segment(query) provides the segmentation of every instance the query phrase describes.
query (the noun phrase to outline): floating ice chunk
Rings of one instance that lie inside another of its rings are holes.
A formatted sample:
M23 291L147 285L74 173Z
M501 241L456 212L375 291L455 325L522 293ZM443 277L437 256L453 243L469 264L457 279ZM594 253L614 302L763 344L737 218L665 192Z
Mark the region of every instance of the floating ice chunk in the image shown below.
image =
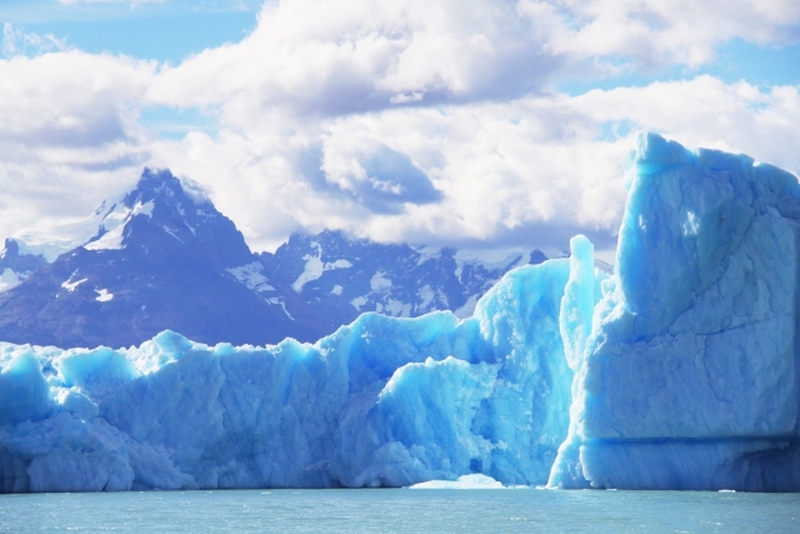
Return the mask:
M453 481L449 480L434 480L423 482L410 486L409 489L507 489L502 483L488 476L481 474L472 474L468 475L464 475Z

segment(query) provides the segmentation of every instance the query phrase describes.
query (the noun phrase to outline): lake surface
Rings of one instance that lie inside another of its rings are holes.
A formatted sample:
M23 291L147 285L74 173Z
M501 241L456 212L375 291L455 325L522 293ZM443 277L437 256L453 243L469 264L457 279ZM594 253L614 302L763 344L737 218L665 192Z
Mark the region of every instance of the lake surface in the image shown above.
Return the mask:
M800 494L774 494L710 492L557 491L525 488L492 490L487 489L257 490L0 495L0 532L338 532L352 534L364 533L473 532L655 533L698 532L741 533L800 533Z

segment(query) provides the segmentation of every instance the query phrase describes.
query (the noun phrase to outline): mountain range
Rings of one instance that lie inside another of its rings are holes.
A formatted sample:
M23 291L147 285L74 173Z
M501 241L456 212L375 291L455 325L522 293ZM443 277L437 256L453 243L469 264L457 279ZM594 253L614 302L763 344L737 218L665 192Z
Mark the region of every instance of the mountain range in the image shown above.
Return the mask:
M168 328L200 342L264 345L292 337L300 341L314 341L369 311L408 318L437 310L450 310L460 317L470 316L477 300L509 270L519 265L540 263L547 258L541 251L483 254L457 249L405 244L382 244L328 230L316 235L294 234L274 252L253 253L232 221L217 210L209 199L168 172L145 169L136 187L120 197L106 200L92 213L93 235L80 245L50 261L14 239L7 239L0 255L0 341L64 347L135 346Z

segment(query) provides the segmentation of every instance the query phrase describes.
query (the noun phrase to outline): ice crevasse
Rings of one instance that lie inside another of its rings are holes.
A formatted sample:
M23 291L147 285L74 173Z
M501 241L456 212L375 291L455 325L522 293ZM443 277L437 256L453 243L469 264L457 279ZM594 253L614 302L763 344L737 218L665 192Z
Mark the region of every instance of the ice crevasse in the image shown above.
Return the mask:
M274 346L201 345L167 330L139 347L76 349L0 344L0 492L204 488L402 486L481 473L507 484L602 488L800 490L800 361L799 330L800 186L795 176L747 157L708 150L691 150L653 134L643 134L627 168L628 202L621 228L614 275L594 269L592 244L582 235L572 239L572 257L514 269L480 300L472 317L460 321L447 311L408 320L368 314L311 345L288 339Z

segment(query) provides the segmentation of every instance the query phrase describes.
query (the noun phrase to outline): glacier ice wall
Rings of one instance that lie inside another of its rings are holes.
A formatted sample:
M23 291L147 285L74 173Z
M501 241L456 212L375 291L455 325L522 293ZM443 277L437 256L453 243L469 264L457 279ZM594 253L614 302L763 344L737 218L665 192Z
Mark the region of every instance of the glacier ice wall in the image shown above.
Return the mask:
M602 284L602 299L594 310L592 329L577 359L569 436L550 475L551 487L613 487L618 488L800 490L800 348L798 344L798 284L800 240L800 187L795 176L768 165L755 165L751 158L709 150L692 151L653 134L642 135L629 169L631 182L628 201L620 233L615 275ZM575 300L562 313L582 306Z
M708 150L690 150L653 134L643 134L628 166L629 199L620 232L615 274L609 277L594 268L592 243L580 235L571 240L571 257L511 271L478 302L473 317L460 321L448 311L405 320L368 313L312 345L290 340L264 347L198 344L167 330L139 347L115 351L107 348L66 350L0 343L0 492L253 487L402 486L430 480L486 475L506 484L545 484L565 488L800 490L800 283L800 185L793 175L743 156Z
M168 330L137 348L116 351L106 348L69 350L0 344L0 491L52 491L258 487L401 486L433 479L450 479L481 472L507 484L543 484L567 431L572 373L565 361L559 328L560 303L569 274L567 259L514 270L480 300L473 318L460 321L448 311L405 320L368 313L313 345L287 340L273 347L201 345Z

